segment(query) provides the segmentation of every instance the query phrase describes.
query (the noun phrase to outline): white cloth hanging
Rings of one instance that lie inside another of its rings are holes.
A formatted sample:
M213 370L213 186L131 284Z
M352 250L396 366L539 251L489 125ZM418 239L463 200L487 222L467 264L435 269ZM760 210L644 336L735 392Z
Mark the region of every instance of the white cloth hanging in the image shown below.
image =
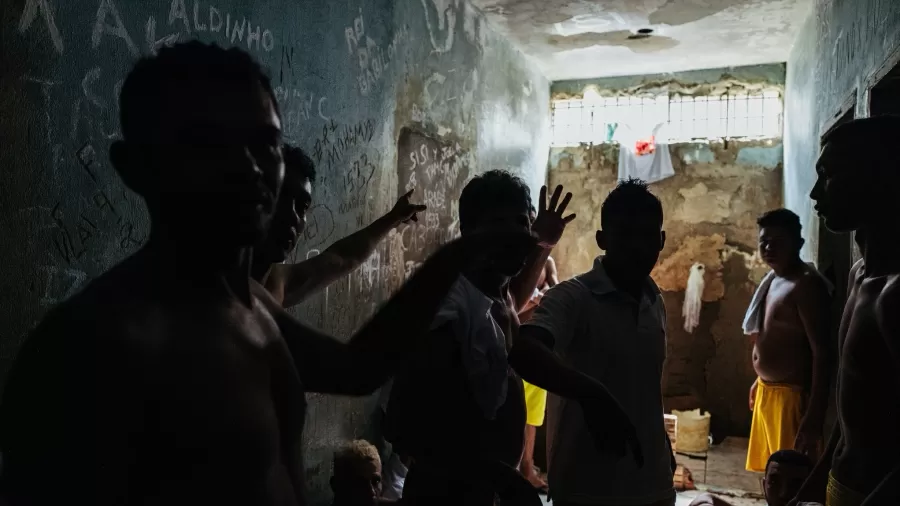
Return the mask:
M670 177L675 174L667 144L659 142L661 132L666 123L658 123L651 128L639 127L633 128L628 125L620 124L616 130L614 138L620 145L618 163L618 180L624 180L631 178L638 178L650 184ZM654 141L652 152L641 154L637 153L636 146L639 141L651 139Z
M690 334L699 324L702 301L702 296L705 284L704 278L705 266L701 263L694 263L691 268L687 283L682 313L684 320L684 329Z

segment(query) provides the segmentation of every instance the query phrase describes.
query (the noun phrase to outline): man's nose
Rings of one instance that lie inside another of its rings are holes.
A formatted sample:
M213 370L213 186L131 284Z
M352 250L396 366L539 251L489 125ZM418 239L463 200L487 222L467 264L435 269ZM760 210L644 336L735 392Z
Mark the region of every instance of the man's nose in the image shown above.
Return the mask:
M811 199L816 200L818 200L820 195L821 195L821 180L817 179L809 195Z

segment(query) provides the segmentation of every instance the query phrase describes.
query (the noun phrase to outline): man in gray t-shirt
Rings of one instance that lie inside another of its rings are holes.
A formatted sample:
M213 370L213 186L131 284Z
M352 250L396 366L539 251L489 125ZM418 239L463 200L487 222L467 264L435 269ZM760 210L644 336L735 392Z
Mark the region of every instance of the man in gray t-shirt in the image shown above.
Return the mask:
M666 316L661 294L649 275L665 242L661 202L647 190L646 184L638 180L628 180L620 183L608 196L601 209L601 231L597 231L597 243L607 254L596 260L592 270L558 285L547 292L531 320L522 326L521 335L534 337L553 349L571 366L601 382L619 402L635 426L645 460L643 467L630 458L621 458L600 452L592 445L579 404L552 396L548 408L548 456L550 493L556 506L578 505L619 506L670 506L675 504L673 481L674 459L664 424L661 379L666 352Z

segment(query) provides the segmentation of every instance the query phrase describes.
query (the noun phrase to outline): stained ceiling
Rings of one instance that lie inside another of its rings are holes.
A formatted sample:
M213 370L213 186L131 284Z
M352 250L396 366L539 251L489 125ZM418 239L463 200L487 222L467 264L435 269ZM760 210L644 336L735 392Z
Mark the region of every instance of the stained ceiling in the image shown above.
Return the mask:
M551 80L561 80L670 72L786 61L793 39L812 4L811 0L469 0L482 11L493 25L538 64L544 74ZM653 30L649 35L638 31Z

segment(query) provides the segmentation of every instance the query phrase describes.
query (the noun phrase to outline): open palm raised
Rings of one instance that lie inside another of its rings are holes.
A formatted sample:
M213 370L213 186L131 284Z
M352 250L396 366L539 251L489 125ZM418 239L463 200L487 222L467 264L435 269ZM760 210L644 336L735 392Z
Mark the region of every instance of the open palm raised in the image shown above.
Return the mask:
M572 197L572 192L567 192L560 203L560 199L563 189L562 185L557 185L551 197L548 206L547 199L547 186L542 186L540 193L540 198L537 216L532 226L532 231L536 236L540 246L547 248L553 248L559 241L568 223L575 219L576 214L563 215Z

